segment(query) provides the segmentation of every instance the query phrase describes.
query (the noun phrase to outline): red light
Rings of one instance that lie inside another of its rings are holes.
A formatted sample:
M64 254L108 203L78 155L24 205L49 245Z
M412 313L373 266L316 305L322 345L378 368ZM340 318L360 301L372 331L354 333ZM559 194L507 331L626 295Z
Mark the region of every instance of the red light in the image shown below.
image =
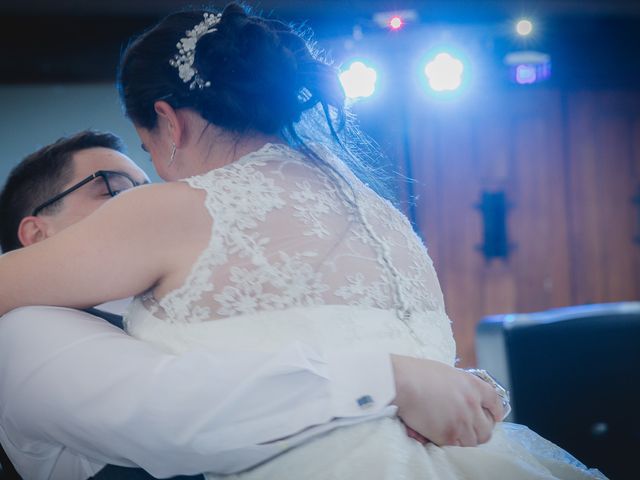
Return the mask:
M389 21L389 25L393 30L397 30L402 27L404 23L401 17L399 16L393 16Z

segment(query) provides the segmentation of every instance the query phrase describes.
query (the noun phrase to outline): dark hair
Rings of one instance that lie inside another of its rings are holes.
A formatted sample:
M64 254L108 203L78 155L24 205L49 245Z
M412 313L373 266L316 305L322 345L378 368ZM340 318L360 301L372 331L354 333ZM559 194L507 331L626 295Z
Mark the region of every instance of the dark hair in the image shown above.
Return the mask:
M360 178L384 195L386 189L377 178L378 165L362 162L361 157L378 162L380 158L370 140L358 143L363 137L350 121L345 109L345 95L339 80L337 69L328 64L305 38L305 34L280 21L249 15L243 7L233 3L223 9L216 31L200 37L195 48L194 66L202 80L210 83L209 88L192 88L179 77L178 70L169 63L178 52L177 43L204 18L205 10L187 11L171 14L129 44L121 59L118 75L118 89L127 116L138 126L151 130L156 126L158 118L153 104L160 99L168 102L174 109L191 108L212 124L232 132L242 133L256 131L266 134L280 134L291 146L300 150L314 163L346 181L345 177L325 162L306 142L313 142L328 146L351 167Z
M37 205L58 194L73 176L73 154L79 151L98 147L102 147L125 153L126 149L121 139L114 134L86 130L68 137L63 137L27 156L11 171L6 183L0 194L0 247L4 253L23 247L18 237L18 228L22 219L29 215ZM61 207L63 200L46 207L43 211L53 213Z
M341 118L345 96L335 69L318 58L304 39L289 26L279 21L248 15L244 8L236 4L230 4L223 11L215 32L202 36L196 44L194 66L202 78L211 83L211 87L191 89L178 75L178 70L169 63L177 52L176 45L186 33L203 20L204 10L174 13L166 17L157 25L134 40L127 48L121 60L118 78L119 90L126 114L135 124L152 130L158 121L153 102L163 99L174 108L191 107L210 123L230 131L242 133L253 130L268 134L276 134L291 130L303 112L319 104L326 109L333 108Z

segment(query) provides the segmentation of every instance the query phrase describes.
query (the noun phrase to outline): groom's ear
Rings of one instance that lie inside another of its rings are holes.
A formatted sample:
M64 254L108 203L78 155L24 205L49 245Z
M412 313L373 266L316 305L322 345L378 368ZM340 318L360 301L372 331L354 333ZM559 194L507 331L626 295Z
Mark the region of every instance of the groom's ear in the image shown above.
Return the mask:
M159 119L159 121L167 131L173 143L179 148L181 147L185 140L185 120L170 104L162 100L154 102L154 109Z
M24 247L37 243L49 237L50 235L50 226L44 219L34 216L28 216L22 219L18 227L17 235L20 242Z

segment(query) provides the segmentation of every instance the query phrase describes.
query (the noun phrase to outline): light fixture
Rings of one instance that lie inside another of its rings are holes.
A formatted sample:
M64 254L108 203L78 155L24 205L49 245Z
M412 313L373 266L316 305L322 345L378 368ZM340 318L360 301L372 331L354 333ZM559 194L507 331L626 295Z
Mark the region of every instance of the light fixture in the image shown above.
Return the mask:
M394 30L398 30L409 23L414 23L418 20L418 16L416 10L401 10L399 11L392 11L378 12L373 15L373 20L379 27Z
M375 91L377 79L377 73L375 69L367 65L362 61L353 61L339 76L342 85L346 96L352 99L367 97L371 96Z
M548 79L551 75L551 59L550 55L542 52L532 51L519 51L507 54L504 59L504 63L509 67L511 73L511 77L514 82L523 85L537 83Z
M389 27L394 30L397 30L401 28L404 24L403 18L397 15L392 17L389 21Z
M446 52L441 52L434 56L425 66L424 71L431 89L437 92L453 91L458 89L462 84L464 69L464 65L461 60Z
M533 30L533 25L531 21L527 19L520 19L516 24L516 32L521 36L527 36L531 34Z

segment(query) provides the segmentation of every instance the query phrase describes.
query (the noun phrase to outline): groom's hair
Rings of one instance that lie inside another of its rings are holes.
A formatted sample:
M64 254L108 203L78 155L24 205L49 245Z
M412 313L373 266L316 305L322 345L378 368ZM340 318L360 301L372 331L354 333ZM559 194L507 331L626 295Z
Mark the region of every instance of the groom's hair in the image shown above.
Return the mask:
M79 151L99 147L111 149L123 153L127 153L124 144L120 138L110 133L86 130L67 137L63 137L24 158L10 173L6 183L0 194L0 247L4 253L23 247L18 237L18 228L23 218L30 215L36 207L61 192L63 188L73 176L73 154ZM41 211L49 214L54 213L61 208L62 202L56 202Z

